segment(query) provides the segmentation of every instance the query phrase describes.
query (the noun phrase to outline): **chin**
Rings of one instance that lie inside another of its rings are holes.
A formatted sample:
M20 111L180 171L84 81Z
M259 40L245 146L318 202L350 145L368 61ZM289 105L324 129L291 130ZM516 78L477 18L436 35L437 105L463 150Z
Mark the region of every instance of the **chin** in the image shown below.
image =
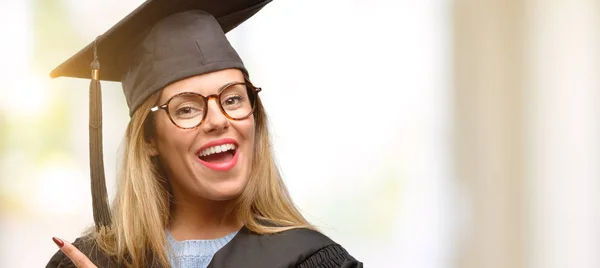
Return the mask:
M209 190L205 192L205 198L215 201L226 201L234 199L240 196L243 192L246 186L247 181L241 182L236 182L233 181L229 182L220 183L217 185L213 185L212 189L206 189Z

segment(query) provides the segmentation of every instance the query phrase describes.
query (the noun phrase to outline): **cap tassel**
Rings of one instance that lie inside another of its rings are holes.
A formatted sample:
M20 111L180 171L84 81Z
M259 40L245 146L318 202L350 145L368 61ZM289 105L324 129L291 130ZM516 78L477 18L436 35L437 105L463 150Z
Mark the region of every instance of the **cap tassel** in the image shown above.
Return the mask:
M107 228L110 228L111 222L111 218L107 193L103 161L102 128L102 113L101 90L101 86L99 78L99 74L100 64L97 56L96 45L94 42L94 59L90 66L91 68L90 97L89 131L90 153L90 170L91 182L92 200L94 221L98 232L105 232Z

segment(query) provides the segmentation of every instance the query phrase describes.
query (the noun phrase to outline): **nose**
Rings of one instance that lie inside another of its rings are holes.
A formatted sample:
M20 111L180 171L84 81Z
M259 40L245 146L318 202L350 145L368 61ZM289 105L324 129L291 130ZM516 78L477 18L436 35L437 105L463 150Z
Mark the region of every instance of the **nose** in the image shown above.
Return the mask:
M219 133L225 131L229 126L229 120L222 112L219 106L217 98L212 97L208 99L207 109L206 112L207 112L206 116L204 120L200 126L202 130L206 133Z

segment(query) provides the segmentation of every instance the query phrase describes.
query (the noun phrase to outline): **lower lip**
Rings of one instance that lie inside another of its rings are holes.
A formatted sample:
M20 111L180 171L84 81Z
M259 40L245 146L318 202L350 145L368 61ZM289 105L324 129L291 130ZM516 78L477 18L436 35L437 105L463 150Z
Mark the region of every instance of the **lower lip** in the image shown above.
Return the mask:
M217 163L207 162L200 159L200 158L196 156L197 161L209 168L216 171L227 171L233 168L237 163L239 151L237 148L234 155L229 161Z

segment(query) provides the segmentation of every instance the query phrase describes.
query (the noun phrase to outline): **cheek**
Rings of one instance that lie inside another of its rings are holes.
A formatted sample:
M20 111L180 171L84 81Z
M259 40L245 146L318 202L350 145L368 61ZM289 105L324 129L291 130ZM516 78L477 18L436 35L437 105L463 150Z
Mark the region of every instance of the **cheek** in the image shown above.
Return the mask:
M256 127L255 122L253 117L251 117L249 121L248 119L248 124L245 125L243 132L244 133L243 135L245 136L249 143L251 148L254 149L255 145Z
M253 163L253 157L254 157L257 144L256 137L256 127L253 117L248 127L247 132L247 138L250 149L251 152L249 156L250 158L250 163Z
M156 146L159 151L163 151L164 147L165 147L165 143L168 143L167 134L169 131L168 126L163 118L162 117L164 116L161 116L155 120L155 142Z
M188 140L193 139L193 137L189 137L189 134L185 131L176 127L171 121L167 118L166 119L161 116L156 122L155 135L155 143L159 154L165 156L182 149L182 146L184 146Z
M243 141L243 150L250 156L249 160L253 159L252 158L253 152L255 149L256 144L255 138L256 134L255 133L255 123L253 117L251 117L246 120L234 122L232 125L234 126L235 130Z

